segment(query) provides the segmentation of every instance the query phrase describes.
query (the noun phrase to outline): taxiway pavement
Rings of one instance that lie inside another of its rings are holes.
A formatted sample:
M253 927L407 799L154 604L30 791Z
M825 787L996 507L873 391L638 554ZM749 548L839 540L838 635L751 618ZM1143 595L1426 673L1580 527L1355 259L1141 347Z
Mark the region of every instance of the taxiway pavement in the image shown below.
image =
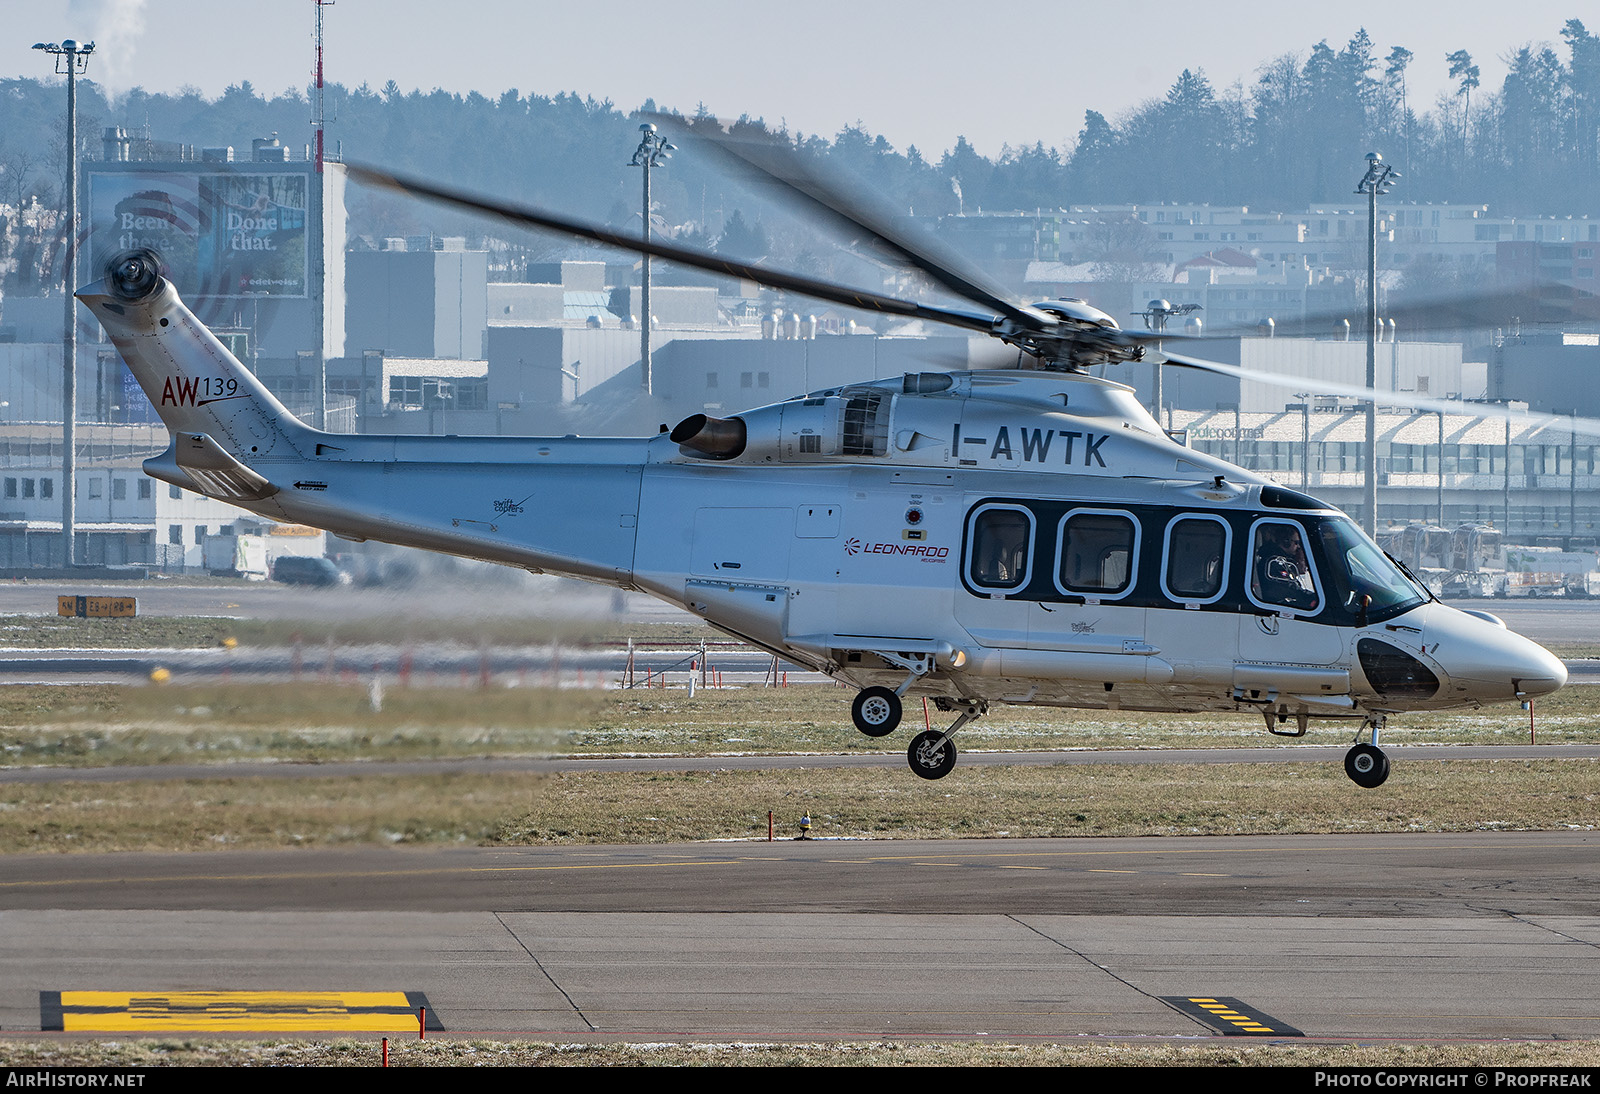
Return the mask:
M919 1036L990 1038L1148 1037L1182 1039L1222 1035L1177 1005L1188 998L1234 999L1276 1023L1265 1036L1370 1040L1600 1037L1600 836L1583 832L1428 835L897 842L800 841L670 846L419 849L380 848L284 853L30 856L6 859L0 882L0 1024L8 1034L39 1030L41 993L99 988L161 993L197 988L267 991L394 990L424 993L446 1035L740 1039Z

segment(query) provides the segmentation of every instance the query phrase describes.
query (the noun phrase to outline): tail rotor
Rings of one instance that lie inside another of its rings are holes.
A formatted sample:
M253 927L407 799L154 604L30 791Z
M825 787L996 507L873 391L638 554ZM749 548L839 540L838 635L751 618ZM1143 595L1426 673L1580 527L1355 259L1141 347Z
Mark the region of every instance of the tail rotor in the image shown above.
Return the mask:
M106 282L113 295L120 300L131 303L143 300L153 294L160 285L161 279L159 254L149 249L139 249L118 254L109 261L106 272Z

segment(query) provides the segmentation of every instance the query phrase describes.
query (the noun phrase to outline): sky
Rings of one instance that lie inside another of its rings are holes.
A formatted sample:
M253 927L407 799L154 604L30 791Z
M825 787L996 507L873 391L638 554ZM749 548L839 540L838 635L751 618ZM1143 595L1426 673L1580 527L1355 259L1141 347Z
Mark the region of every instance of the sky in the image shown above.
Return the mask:
M964 135L981 154L994 157L1007 145L1069 148L1090 108L1112 119L1165 92L1185 68L1203 70L1220 92L1239 80L1248 89L1262 65L1288 52L1303 57L1322 38L1337 50L1365 26L1381 59L1397 44L1416 55L1408 74L1411 103L1424 109L1453 88L1443 56L1464 47L1481 69L1483 91L1498 90L1505 73L1502 56L1523 44L1552 43L1566 59L1559 30L1589 6L1579 0L1456 0L1357 0L1313 5L1257 0L1144 0L1127 6L1071 0L812 0L790 7L740 0L610 0L584 4L541 0L339 0L325 9L326 80L343 84L487 94L578 92L632 111L652 97L658 106L692 113L699 104L729 120L745 114L827 137L857 122L903 151L913 145L933 159ZM115 93L137 86L166 93L191 85L211 99L241 80L270 95L309 84L313 65L314 0L0 0L0 78L49 74L51 58L30 48L33 42L96 41L89 75ZM1600 30L1600 15L1588 8L1588 30Z

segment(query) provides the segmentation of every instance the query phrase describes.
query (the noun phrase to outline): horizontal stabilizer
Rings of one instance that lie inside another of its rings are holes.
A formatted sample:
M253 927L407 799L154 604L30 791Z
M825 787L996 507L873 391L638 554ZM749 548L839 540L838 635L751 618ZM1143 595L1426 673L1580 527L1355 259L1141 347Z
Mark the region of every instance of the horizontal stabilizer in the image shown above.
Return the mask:
M174 435L172 444L163 456L146 462L146 470L154 477L173 482L171 475L157 473L175 464L199 492L215 499L232 502L258 501L278 493L279 488L229 454L206 433L183 433Z

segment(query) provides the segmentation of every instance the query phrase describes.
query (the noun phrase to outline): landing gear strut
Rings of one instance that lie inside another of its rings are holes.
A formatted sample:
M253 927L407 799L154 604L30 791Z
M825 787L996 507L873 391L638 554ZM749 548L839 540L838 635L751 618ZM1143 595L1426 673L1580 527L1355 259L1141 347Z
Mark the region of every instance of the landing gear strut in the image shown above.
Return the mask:
M1383 718L1370 719L1363 728L1370 731L1370 742L1358 743L1345 755L1344 765L1347 776L1358 785L1368 789L1376 788L1385 782L1390 772L1390 761L1386 754L1377 747L1378 736L1383 724Z
M924 779L935 780L946 776L955 766L957 755L952 738L963 725L986 712L987 704L980 700L954 700L939 698L934 701L940 710L960 710L959 716L947 731L926 730L913 738L907 752L908 762L913 772Z

